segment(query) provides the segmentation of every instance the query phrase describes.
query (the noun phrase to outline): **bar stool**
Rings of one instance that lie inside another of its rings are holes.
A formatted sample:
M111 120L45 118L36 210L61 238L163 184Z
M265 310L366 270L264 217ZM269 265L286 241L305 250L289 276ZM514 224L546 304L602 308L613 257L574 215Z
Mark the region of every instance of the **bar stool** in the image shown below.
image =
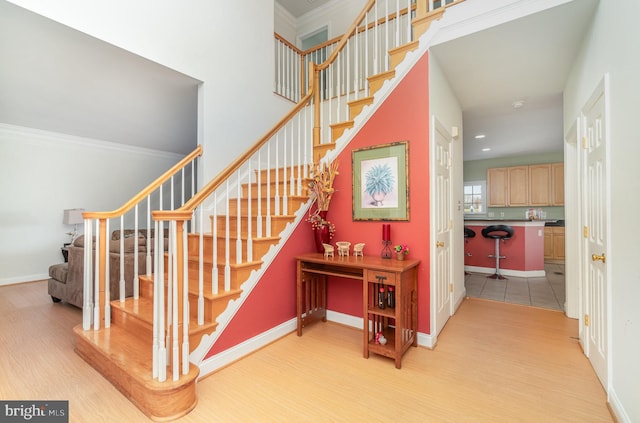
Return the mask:
M468 239L470 238L474 238L476 234L475 231L465 226L464 228L464 232L465 244L468 243ZM465 256L472 256L472 254L468 252L465 252ZM464 274L469 276L469 272L465 271Z
M500 274L500 266L499 268L500 259L505 259L506 256L500 256L500 241L504 241L511 238L514 232L513 227L506 225L491 225L482 229L482 235L486 238L490 238L495 240L495 255L489 255L487 256L496 259L496 267L494 275L489 276L489 278L502 280L507 279Z

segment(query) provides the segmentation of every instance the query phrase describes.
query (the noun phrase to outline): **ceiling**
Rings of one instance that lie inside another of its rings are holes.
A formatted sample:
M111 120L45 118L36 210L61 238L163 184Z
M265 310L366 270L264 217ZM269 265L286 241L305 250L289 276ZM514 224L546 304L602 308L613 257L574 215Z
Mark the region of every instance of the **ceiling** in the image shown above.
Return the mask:
M7 2L0 1L0 122L181 154L191 151L197 144L197 88L200 81L130 53ZM597 0L576 0L561 6L438 45L431 48L463 109L464 159L470 160L562 150L562 90L579 44L590 22ZM335 0L276 0L296 18ZM523 107L514 110L512 102L523 99ZM481 133L487 137L479 142L472 137ZM488 153L479 150L486 147L492 148Z
M276 3L278 3L292 15L297 18L322 6L336 0L276 0Z
M463 134L464 160L474 160L519 155L563 151L563 115L562 92L581 42L595 11L597 0L579 0L568 3L435 46L430 50L441 66L463 110ZM477 140L473 137L483 134L485 138ZM490 147L490 152L481 150Z

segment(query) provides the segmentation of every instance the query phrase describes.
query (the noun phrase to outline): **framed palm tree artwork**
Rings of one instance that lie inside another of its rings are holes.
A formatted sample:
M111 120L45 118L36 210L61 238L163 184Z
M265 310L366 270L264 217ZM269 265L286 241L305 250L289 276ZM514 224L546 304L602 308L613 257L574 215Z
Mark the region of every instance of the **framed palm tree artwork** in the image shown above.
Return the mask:
M352 151L353 187L353 220L409 220L408 153L408 141L400 141L391 143L359 149Z

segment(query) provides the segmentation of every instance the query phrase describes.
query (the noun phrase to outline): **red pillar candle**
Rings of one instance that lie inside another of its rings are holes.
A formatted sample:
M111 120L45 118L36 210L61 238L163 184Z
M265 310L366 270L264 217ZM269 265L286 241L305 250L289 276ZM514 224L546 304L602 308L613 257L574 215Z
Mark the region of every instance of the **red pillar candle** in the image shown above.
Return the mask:
M382 237L383 241L390 241L390 224L383 224L382 229Z

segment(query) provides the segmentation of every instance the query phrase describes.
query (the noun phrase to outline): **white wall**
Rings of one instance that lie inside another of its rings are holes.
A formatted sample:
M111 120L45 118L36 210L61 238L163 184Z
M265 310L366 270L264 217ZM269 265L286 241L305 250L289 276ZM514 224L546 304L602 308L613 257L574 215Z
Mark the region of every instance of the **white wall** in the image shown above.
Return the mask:
M48 267L52 264L64 262L59 248L69 240L68 232L74 228L63 224L63 210L70 208L83 208L87 211L105 211L114 210L180 160L182 156L60 134L0 124L0 192L2 196L0 207L0 285L48 278Z
M81 0L11 0L16 4L204 82L200 91L199 142L204 148L204 180L209 180L267 131L292 107L273 93L274 56L273 51L274 0L245 2L213 2L209 0L193 0L188 4L164 0L101 0L89 2Z
M565 90L565 128L569 129L580 110L605 74L609 72L611 89L610 140L610 183L608 190L611 197L610 212L611 231L607 263L610 273L611 293L611 355L613 362L610 377L609 399L614 409L623 414L618 416L620 422L640 421L640 403L637 396L640 391L640 367L637 362L640 348L640 268L637 263L640 252L638 221L638 211L640 207L640 178L638 174L638 161L640 157L640 145L637 127L638 94L640 90L640 33L637 29L637 20L640 15L640 3L635 0L611 1L601 0L591 29L576 60Z
M298 18L296 27L298 38L308 35L324 27L328 27L328 38L331 39L335 37L343 35L363 8L366 2L365 0L335 0L317 9Z
M462 208L458 209L456 204L461 204L463 200L463 148L462 143L463 129L462 125L463 119L461 107L435 56L430 53L429 60L429 90L430 114L435 116L450 132L453 126L459 128L459 137L452 142L452 155L453 171L451 185L454 193L452 198L454 222L452 249L453 261L454 300L458 305L465 293L464 280L464 249L463 238L464 214Z

